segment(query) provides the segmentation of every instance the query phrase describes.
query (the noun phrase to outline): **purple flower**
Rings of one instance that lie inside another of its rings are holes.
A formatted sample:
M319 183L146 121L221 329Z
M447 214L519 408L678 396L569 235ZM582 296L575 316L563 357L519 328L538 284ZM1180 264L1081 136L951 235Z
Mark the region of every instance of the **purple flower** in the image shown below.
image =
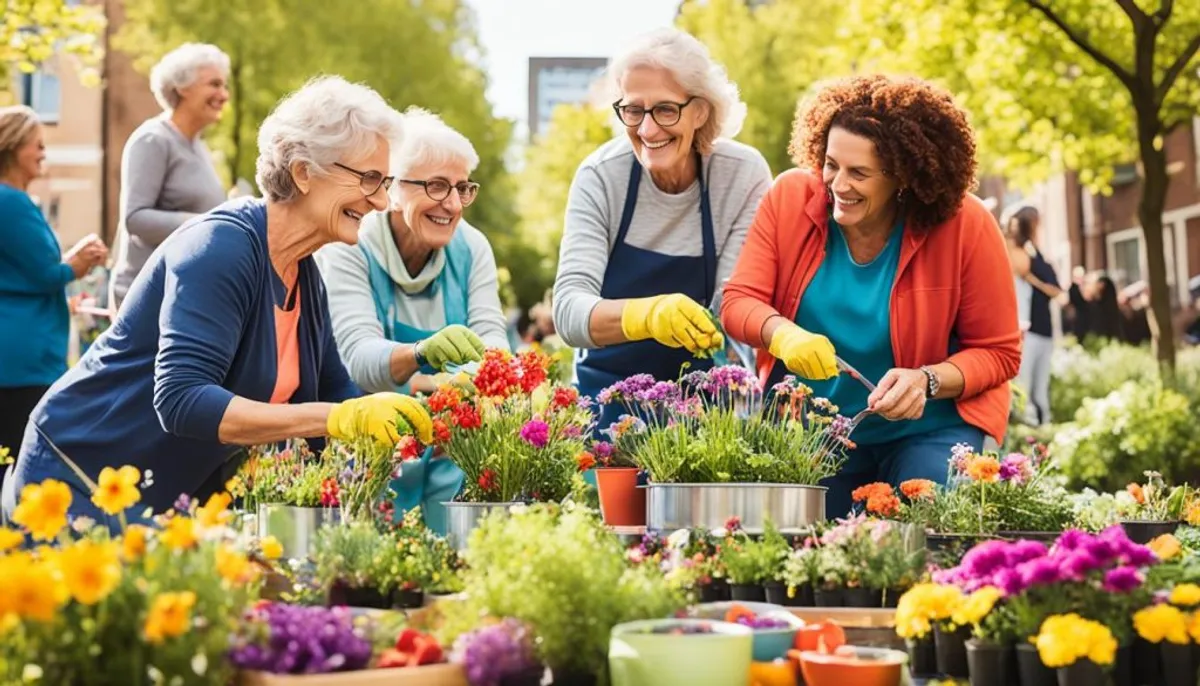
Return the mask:
M705 390L712 393L725 389L736 391L748 391L756 386L756 380L752 372L744 367L735 365L727 365L712 369L709 373L709 382Z
M1116 558L1117 554L1115 546L1104 538L1092 537L1083 541L1080 549L1086 552L1099 561L1101 565L1105 564Z
M968 443L959 443L951 448L951 463L957 471L964 471L967 459L974 453L973 449Z
M648 387L649 388L640 389L633 394L637 401L646 403L669 402L674 400L680 396L680 390L678 385L673 382L663 381L659 381Z
M1018 484L1024 483L1031 479L1033 475L1033 470L1031 462L1028 456L1020 453L1011 453L1003 459L1000 468L999 476L1002 481L1006 481Z
M562 437L567 438L579 438L582 434L582 429L577 425L571 424L564 427L561 432Z
M994 540L978 544L965 555L962 561L961 566L968 577L983 578L992 576L996 571L1005 567L1007 563L1007 548L1009 544L1003 541Z
M590 396L586 395L580 395L577 399L576 403L578 408L583 409L590 409L593 405L594 401Z
M848 436L850 432L850 427L851 419L839 414L831 422L827 430L831 437L835 438Z
M592 452L597 458L602 460L611 457L613 450L612 444L606 441L600 441L594 443L592 447Z
M1026 587L1050 585L1059 581L1061 577L1059 564L1054 560L1048 557L1039 557L1020 564L1015 570L1020 576L1022 585Z
M1055 544L1055 548L1070 551L1074 550L1080 547L1084 541L1090 538L1090 535L1080 530L1074 529L1070 529L1065 531L1060 535Z
M524 425L520 431L520 438L529 444L537 448L544 448L548 442L549 438L549 426L544 421L534 419L528 422Z
M191 499L187 493L181 493L171 507L177 512L185 512L189 511L191 504Z
M247 613L249 621L244 623L244 633L233 638L228 656L232 664L241 669L293 674L307 674L364 669L371 658L371 644L355 631L350 613L343 608L303 607L271 603Z
M463 665L470 686L497 686L507 677L518 675L537 668L538 664L535 655L532 636L522 623L506 618L503 622L461 635L454 644L451 661Z
M1005 596L1013 596L1022 592L1025 588L1021 575L1014 569L1007 568L998 570L994 575L992 581L992 585L998 588L1003 592Z
M1134 567L1147 567L1155 564L1159 561L1153 552L1148 547L1131 542L1124 550L1120 551L1120 557L1125 563Z
M1088 551L1080 549L1072 552L1061 558L1060 569L1063 576L1069 580L1082 581L1090 573L1104 567L1104 562L1093 555Z
M1107 572L1104 577L1103 588L1107 591L1117 593L1127 593L1139 587L1143 583L1143 578L1136 568L1132 567L1117 567Z
M1049 553L1047 547L1042 543L1038 541L1028 540L1020 540L1010 545L1007 550L1007 566L1014 568L1027 561L1046 556Z

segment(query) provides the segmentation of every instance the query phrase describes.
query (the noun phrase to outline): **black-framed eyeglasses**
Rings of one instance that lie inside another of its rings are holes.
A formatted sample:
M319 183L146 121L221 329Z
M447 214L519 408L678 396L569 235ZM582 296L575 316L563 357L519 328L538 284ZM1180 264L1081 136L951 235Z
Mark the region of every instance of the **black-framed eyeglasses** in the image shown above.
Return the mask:
M448 180L441 178L436 178L428 180L419 180L399 179L400 183L422 186L430 199L441 202L449 197L451 190L457 191L461 202L464 207L470 205L476 198L480 187L480 183L465 181L452 185Z
M394 181L394 176L385 176L380 172L375 170L361 171L350 167L340 163L335 162L334 165L344 170L353 174L359 178L360 188L366 197L372 196L382 188L386 191L391 186Z
M671 126L677 124L681 117L684 108L700 96L691 96L684 103L665 102L657 103L648 109L638 105L621 105L619 100L613 103L613 108L621 122L629 127L640 126L648 112L654 121L661 127Z

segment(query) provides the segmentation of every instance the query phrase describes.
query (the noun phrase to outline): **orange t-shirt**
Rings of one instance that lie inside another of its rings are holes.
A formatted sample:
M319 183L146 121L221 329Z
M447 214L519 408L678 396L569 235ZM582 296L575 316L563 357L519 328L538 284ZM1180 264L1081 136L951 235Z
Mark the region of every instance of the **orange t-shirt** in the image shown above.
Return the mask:
M298 282L294 279L289 286L287 301L295 302L291 309L284 309L276 305L274 311L277 353L277 374L275 386L270 401L273 405L287 403L299 386L299 358L298 325L301 311Z

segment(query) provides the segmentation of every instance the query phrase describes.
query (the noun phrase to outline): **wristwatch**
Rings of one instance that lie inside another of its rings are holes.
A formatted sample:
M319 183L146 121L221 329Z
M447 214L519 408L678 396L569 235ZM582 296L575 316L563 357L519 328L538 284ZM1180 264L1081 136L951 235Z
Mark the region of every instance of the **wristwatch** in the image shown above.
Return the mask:
M425 340L421 340L416 343L413 348L415 362L418 368L426 366L429 363L424 354L424 348Z
M939 376L929 366L923 366L919 368L925 375L927 379L926 399L932 399L936 397L940 390L941 384Z

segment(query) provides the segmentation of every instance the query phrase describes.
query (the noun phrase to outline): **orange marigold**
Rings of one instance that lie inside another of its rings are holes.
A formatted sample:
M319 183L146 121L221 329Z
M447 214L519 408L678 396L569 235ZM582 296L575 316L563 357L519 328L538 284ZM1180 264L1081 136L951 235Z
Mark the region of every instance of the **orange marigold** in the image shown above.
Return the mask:
M893 516L899 513L901 503L898 497L893 494L878 494L867 498L866 507L867 512L884 517L888 517Z
M867 501L874 497L881 497L894 495L892 487L890 484L883 482L874 482L857 488L852 491L852 501L859 502Z
M927 479L911 479L900 483L900 490L903 495L910 500L927 499L933 498L935 494L935 483Z
M1126 486L1126 491L1140 504L1145 504L1145 495L1142 486L1136 483L1131 483Z
M966 468L966 473L972 480L984 482L993 482L999 479L1000 464L998 460L991 456L984 456L976 455L969 459Z

